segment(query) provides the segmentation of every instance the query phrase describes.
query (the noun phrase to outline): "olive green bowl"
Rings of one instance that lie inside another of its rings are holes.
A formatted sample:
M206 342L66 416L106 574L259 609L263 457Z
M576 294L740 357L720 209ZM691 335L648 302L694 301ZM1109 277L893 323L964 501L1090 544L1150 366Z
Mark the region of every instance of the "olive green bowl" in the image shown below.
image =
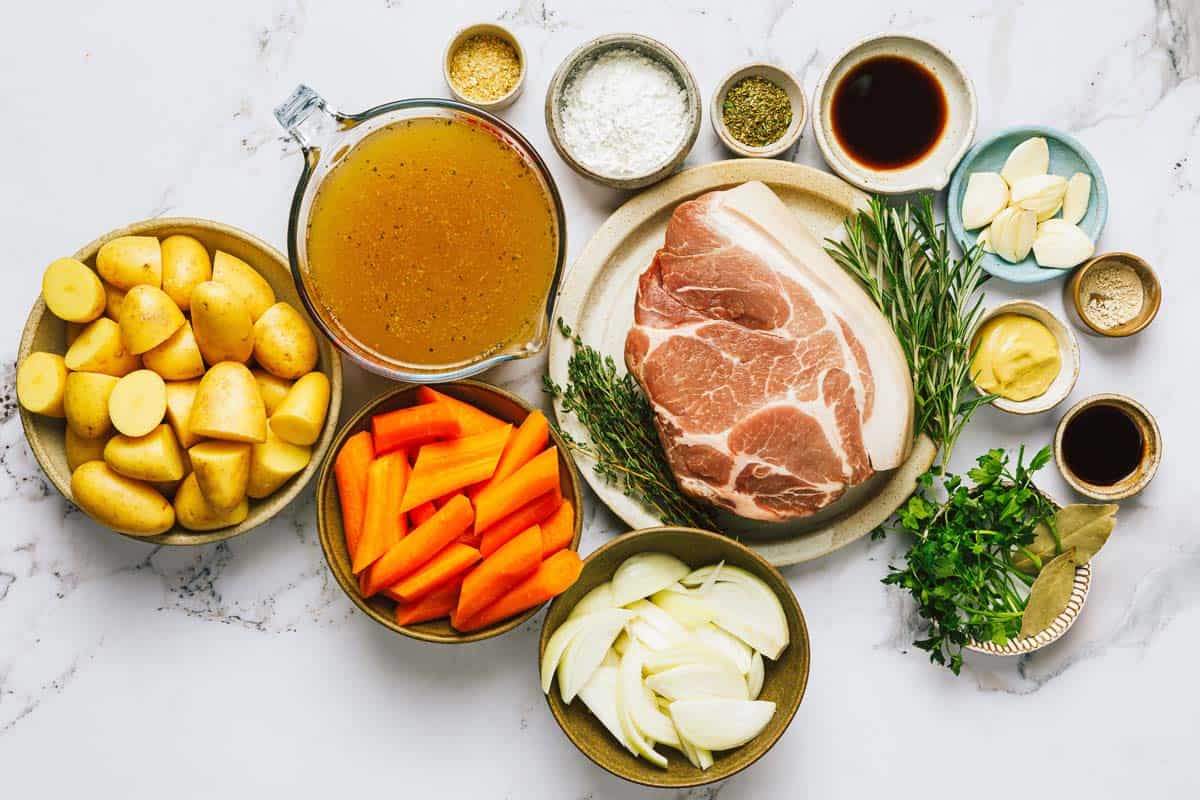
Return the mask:
M514 629L537 613L540 606L480 630L465 633L457 632L445 618L404 627L395 621L395 602L381 595L366 599L361 596L346 545L341 508L333 468L337 454L349 436L371 428L371 416L416 404L419 386L408 384L388 391L365 404L338 432L321 468L316 487L317 521L320 542L328 565L341 588L365 615L392 631L422 641L446 644L464 644L492 638ZM500 419L519 425L533 409L526 401L507 391L478 381L463 380L435 386L438 391L474 406ZM575 511L570 549L578 550L582 527L582 497L579 478L567 446L555 429L550 427L551 443L558 449L560 484L563 497L572 503Z
M81 248L72 256L94 269L96 255L102 245L115 238L132 235L154 236L160 239L177 234L188 235L200 241L209 251L222 250L246 262L267 280L279 301L287 302L309 321L310 328L316 331L299 296L286 258L268 243L248 233L222 223L196 218L157 218L139 222L111 231ZM164 545L204 545L236 537L267 522L286 507L305 487L316 472L336 430L342 395L342 375L340 358L329 341L318 334L318 369L328 377L331 390L326 420L320 436L314 445L308 465L267 498L250 501L248 516L240 524L210 531L190 531L177 524L170 530L154 536L137 536L121 533L129 538ZM32 414L21 408L20 415L26 438L43 472L68 501L72 501L71 476L65 453L65 420ZM39 295L30 313L21 336L17 361L18 365L32 352L43 351L62 354L66 351L66 323L52 315Z
M538 664L550 638L577 603L589 590L610 579L622 561L637 553L654 551L672 554L695 568L721 561L744 569L762 579L775 593L784 608L790 642L777 661L765 660L765 678L759 699L776 702L776 712L764 731L742 747L715 754L715 763L707 770L696 769L674 749L664 747L660 750L670 761L665 771L631 754L619 744L581 701L564 704L555 683L546 697L552 714L568 738L595 764L628 781L659 788L688 788L726 779L756 762L778 741L796 714L805 692L810 666L810 642L805 620L797 599L782 575L761 556L733 539L717 534L690 528L658 527L631 532L613 539L589 555L575 584L553 601L543 623L539 645Z

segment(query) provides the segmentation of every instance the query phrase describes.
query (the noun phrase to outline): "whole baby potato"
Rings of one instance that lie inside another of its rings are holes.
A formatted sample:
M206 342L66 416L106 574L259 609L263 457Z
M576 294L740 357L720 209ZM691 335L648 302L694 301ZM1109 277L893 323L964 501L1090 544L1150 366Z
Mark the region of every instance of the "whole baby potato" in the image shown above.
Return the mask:
M185 318L179 308L162 289L148 285L138 285L129 290L121 305L119 324L124 345L130 353L141 354L163 343L185 323Z
M119 381L116 377L101 373L80 371L68 373L66 380L64 399L64 411L68 425L81 437L91 439L102 437L109 433L112 428L108 407L109 398Z
M245 497L228 509L218 509L209 504L200 489L196 473L194 472L185 478L178 488L174 500L174 511L180 525L190 530L199 531L213 530L239 524L248 516L248 503Z
M248 443L212 440L199 443L191 448L188 453L200 490L208 504L218 511L225 511L244 501L249 477L252 445Z
M271 417L269 424L274 433L282 439L294 445L312 445L319 436L325 421L330 399L331 387L328 379L322 372L311 372L298 379Z
M60 258L50 264L43 275L42 294L47 307L55 316L68 322L85 323L98 318L105 311L106 299L101 280L93 270L74 258Z
M89 461L103 460L104 449L109 439L106 435L93 439L83 437L78 434L68 425L64 434L65 450L69 470L73 472L81 465Z
M143 365L160 375L164 380L177 381L200 377L204 374L205 366L190 323L185 321L183 325L165 341L142 354Z
M124 299L126 292L104 281L103 286L105 293L105 308L104 315L115 322L119 322L120 309Z
M68 348L64 358L66 367L73 371L98 372L120 377L140 368L140 362L138 356L128 351L123 342L119 325L105 316L87 324Z
M254 342L253 355L258 364L275 376L286 379L295 379L312 371L316 366L318 358L317 342L315 336L302 315L286 302L279 302L268 308L254 324Z
M267 437L267 426L265 408L253 377L245 364L227 361L214 364L200 381L189 419L189 428L193 434L217 439L246 442L265 442Z
M193 290L191 298L192 325L195 337L204 361L210 365L224 361L245 362L251 357L254 345L254 331L252 318L245 302L228 286L209 280L198 285Z
M104 449L103 460L115 471L127 477L155 483L179 481L185 474L185 466L182 451L170 426L161 424L148 434L138 437L118 435L109 440Z
M100 523L116 531L137 536L157 535L170 529L175 523L175 511L162 495L145 483L119 474L102 461L90 461L73 470L71 481L72 500L87 514Z
M152 236L122 236L101 245L96 257L97 270L106 281L119 289L128 290L137 285L150 285L160 289L162 280L162 270L161 249L158 239Z
M217 250L214 256L212 270L212 280L229 287L245 304L254 322L276 301L274 292L269 283L252 267L244 261L222 251Z
M16 388L19 403L29 412L51 417L61 418L65 416L64 405L65 390L68 372L63 358L56 354L44 352L33 352L22 361L17 371Z
M172 235L161 242L162 264L162 288L181 310L189 311L192 290L201 283L210 280L212 276L212 265L207 251L203 244L191 236L183 235Z

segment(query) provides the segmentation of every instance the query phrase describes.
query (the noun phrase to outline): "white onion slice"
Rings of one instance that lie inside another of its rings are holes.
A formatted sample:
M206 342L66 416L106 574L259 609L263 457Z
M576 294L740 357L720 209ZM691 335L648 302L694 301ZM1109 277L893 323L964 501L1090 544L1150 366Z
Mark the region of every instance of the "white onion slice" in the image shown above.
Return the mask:
M634 722L631 711L633 703L644 697L644 687L641 681L640 650L636 643L632 643L622 658L617 689L617 701L618 717L623 731L636 752L664 770L668 767L667 759L653 748L652 744L645 739Z
M724 650L725 642L716 646L700 641L695 637L672 647L644 654L644 671L651 674L688 664L722 662L740 674L743 674L738 664L742 643L724 632L706 625L707 630L713 631L713 638L723 637L734 645Z
M681 665L652 675L645 680L645 687L672 701L710 697L719 697L744 700L750 699L746 679L722 657L711 663L697 663Z
M665 650L682 642L683 636L669 634L652 625L642 617L635 617L628 623L628 630L629 638L637 642L649 650L656 651Z
M693 633L699 642L703 645L720 652L733 663L740 673L745 674L750 670L753 649L733 634L711 624L694 629Z
M598 611L616 607L612 600L612 585L611 580L598 585L588 592L577 602L568 615L567 619L569 619Z
M581 615L572 619L571 615L554 633L548 642L541 661L541 685L544 693L548 693L552 684L553 678L563 654L567 647L577 634L589 624L589 615Z
M751 663L751 667L746 676L747 686L748 684L749 699L754 700L758 698L762 688L765 676L764 662L762 656L758 651L754 651Z
M631 612L620 609L610 609L591 614L582 618L587 621L583 627L571 640L562 656L558 671L559 688L563 701L569 704L578 692L604 660L605 655L618 635L632 616Z
M757 593L741 584L718 581L704 595L717 615L713 623L740 639L752 648L761 651L766 657L776 659L789 642L786 626L781 631L775 620L773 611L769 604L764 603Z
M712 750L726 750L741 746L759 734L770 721L775 711L775 703L766 701L754 701L717 698L674 701L669 707L671 716L680 735L694 746Z
M658 552L647 552L633 555L620 564L615 571L612 580L612 601L614 606L625 606L637 600L645 598L675 583L690 572L690 568L679 559L669 554Z
M626 736L621 726L617 706L618 666L601 665L595 672L579 693L579 697L620 744L636 756L637 752Z
M703 599L690 593L681 584L676 584L651 596L651 602L669 615L684 627L690 629L711 621L714 617L714 612Z

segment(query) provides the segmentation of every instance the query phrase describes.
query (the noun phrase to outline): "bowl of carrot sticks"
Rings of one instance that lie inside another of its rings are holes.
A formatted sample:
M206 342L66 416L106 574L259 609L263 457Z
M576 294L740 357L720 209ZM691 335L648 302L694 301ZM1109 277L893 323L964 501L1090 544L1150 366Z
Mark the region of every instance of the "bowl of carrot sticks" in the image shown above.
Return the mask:
M506 633L534 615L540 607L572 585L583 567L577 552L582 526L581 484L567 446L542 413L511 393L485 383L465 380L436 386L401 386L370 401L341 428L326 456L317 483L317 521L323 553L339 585L365 614L395 632L424 641L455 644L478 641Z

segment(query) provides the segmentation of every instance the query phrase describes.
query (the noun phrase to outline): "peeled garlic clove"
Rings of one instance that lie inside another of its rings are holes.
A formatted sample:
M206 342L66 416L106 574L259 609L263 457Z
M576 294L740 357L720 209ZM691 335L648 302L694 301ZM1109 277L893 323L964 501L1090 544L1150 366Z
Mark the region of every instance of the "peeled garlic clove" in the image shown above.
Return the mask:
M1009 204L1009 186L998 173L988 172L979 172L970 174L963 200L962 213L964 229L971 230L988 225L994 217Z
M1042 137L1034 137L1024 141L1013 150L1008 157L1001 171L1001 175L1012 188L1019 181L1025 178L1046 174L1049 166L1049 152L1046 140Z
M1062 220L1071 224L1076 225L1082 220L1086 213L1089 201L1091 185L1091 177L1084 173L1075 173L1068 182L1062 209L1063 213Z
M1012 263L1020 262L1028 256L1037 232L1037 220L1034 212L1010 206L995 217L990 228L989 240L997 255Z
M1052 219L1044 222L1039 226L1033 245L1035 259L1040 266L1063 269L1068 269L1076 266L1091 257L1094 252L1094 243L1078 226L1063 219Z
M1013 206L1036 213L1039 221L1049 219L1061 207L1067 187L1067 180L1059 176L1046 174L1025 178L1012 185L1010 200Z
M991 243L990 238L991 226L983 229L977 236L976 242L982 249L985 253L996 253Z

